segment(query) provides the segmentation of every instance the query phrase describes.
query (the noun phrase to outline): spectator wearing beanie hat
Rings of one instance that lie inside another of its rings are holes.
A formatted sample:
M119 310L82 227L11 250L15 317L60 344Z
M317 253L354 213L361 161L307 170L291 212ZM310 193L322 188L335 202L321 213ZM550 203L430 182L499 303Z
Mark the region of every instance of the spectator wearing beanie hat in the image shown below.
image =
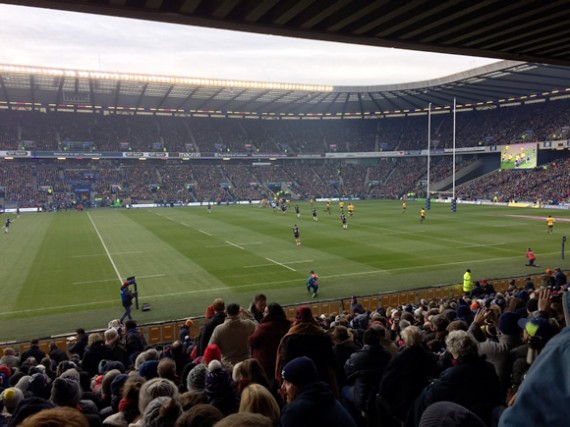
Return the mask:
M174 425L177 419L182 414L182 408L175 398L165 396L161 396L152 400L147 406L142 417L142 426L165 427Z
M479 354L486 356L488 362L492 363L499 378L502 396L505 396L510 383L510 375L511 371L509 361L509 352L522 343L522 329L518 326L517 322L520 318L519 314L512 312L506 312L500 315L498 322L495 326L497 330L497 338L488 336L482 329L485 326L495 324L487 319L494 317L494 312L490 309L481 308L476 314L473 322L467 331L477 340L478 344Z
M13 387L4 389L0 395L0 399L8 412L12 415L16 407L24 398L24 393L20 389Z
M317 368L314 363L309 357L301 356L291 360L282 368L282 383L281 388L287 403L281 411L280 422L281 427L297 427L317 425L332 427L356 427L355 421L335 397L330 388L327 384L319 380Z
M207 372L207 367L203 364L198 364L190 371L187 377L186 384L189 392L198 393L205 393L205 380Z
M222 367L221 363L217 360L213 360L208 365L208 371L205 378L205 389L209 403L218 408L225 416L238 411L239 407L239 397L229 372Z
M172 381L162 378L154 378L145 382L140 389L139 395L138 408L140 413L144 414L146 408L152 400L160 396L173 397L178 398L178 388Z
M222 354L220 349L217 344L209 344L204 351L203 358L203 360L206 366L213 360L216 360L221 361L222 359Z
M333 346L332 339L316 321L309 306L302 306L297 309L297 318L287 333L282 339L278 349L276 364L275 379L280 384L282 379L281 374L283 367L290 361L301 356L306 356L313 360L318 370L319 379L328 383L335 396L339 396L339 391L335 372L336 368L336 359L333 350Z
M57 406L63 406L76 407L81 398L81 391L79 383L69 378L56 378L53 383L52 387L50 400Z

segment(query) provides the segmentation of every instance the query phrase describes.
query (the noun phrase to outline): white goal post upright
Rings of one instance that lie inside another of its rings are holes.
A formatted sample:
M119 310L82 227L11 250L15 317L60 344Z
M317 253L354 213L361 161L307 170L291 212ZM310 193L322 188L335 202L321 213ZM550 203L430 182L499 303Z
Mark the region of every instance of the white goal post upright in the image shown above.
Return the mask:
M453 130L452 139L453 143L452 156L452 198L456 199L455 188L456 156L456 99L454 96L453 105Z
M426 210L430 210L430 166L431 156L430 158L431 150L431 102L428 105L428 127L427 132L428 130L427 141L427 178L426 182L427 186L426 197Z

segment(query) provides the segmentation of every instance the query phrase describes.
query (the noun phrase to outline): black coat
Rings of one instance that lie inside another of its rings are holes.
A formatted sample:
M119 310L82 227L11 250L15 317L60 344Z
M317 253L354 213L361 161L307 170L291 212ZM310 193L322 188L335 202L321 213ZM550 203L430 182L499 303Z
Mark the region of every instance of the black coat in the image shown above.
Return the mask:
M437 363L438 359L436 355L420 346L405 347L391 359L386 368L380 383L379 393L382 399L384 406L391 415L401 420L405 420L408 411L413 402L427 385L430 379L438 377L438 372Z
M472 355L459 359L457 366L449 368L442 372L438 379L424 389L413 405L405 425L410 426L417 426L425 409L433 403L441 401L451 401L463 406L473 412L489 425L493 408L503 403L501 397L499 381L493 365L485 360L484 356Z
M112 360L113 355L111 350L106 346L103 341L98 341L87 347L82 359L81 366L82 370L88 372L91 377L98 374L98 366L102 359Z
M202 328L200 334L198 341L197 356L202 356L207 346L215 328L221 324L225 322L226 314L222 312L219 312L214 314Z
M370 398L377 392L379 384L385 369L389 362L391 357L390 353L381 345L364 345L363 348L353 353L346 362L344 368L348 383L354 386L353 396L354 402L359 409L365 410Z

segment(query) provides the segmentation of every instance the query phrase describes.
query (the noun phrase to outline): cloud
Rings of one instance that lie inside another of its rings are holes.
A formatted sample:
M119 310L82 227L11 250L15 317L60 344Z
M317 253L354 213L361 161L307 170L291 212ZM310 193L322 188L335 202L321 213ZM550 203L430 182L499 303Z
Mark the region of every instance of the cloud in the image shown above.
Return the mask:
M494 62L494 59L477 58L309 40L255 34L138 20L6 5L0 5L0 63L51 67L228 79L335 85L339 86L389 84L417 81L440 77Z

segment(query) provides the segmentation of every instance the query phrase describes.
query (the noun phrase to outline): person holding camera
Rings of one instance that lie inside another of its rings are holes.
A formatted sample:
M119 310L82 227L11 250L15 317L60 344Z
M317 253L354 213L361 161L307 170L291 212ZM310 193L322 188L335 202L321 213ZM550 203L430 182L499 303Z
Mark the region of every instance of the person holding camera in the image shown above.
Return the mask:
M129 321L132 320L131 309L133 301L134 295L129 289L129 282L125 281L122 285L121 290L121 302L125 310L125 311L120 320L121 325L127 317Z

